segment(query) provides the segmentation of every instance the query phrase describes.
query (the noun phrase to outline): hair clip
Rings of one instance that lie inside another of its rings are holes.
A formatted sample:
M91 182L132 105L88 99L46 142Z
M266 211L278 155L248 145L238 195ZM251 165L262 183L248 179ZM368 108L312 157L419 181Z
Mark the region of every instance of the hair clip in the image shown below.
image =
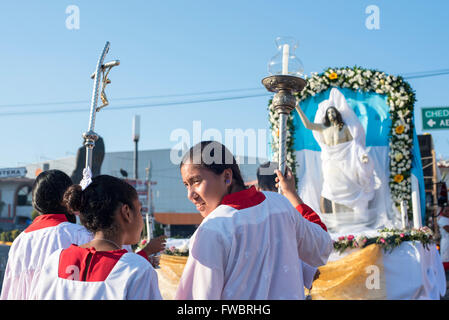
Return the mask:
M92 182L92 173L89 167L83 169L83 177L80 183L80 184L83 192Z

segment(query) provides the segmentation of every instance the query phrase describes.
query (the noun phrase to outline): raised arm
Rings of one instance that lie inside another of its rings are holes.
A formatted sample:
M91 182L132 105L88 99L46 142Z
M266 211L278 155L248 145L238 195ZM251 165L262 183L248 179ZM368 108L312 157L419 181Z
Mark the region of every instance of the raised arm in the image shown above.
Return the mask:
M324 125L311 122L309 120L300 107L298 102L297 106L296 104L296 109L301 119L301 120L306 128L312 130L321 131L325 128Z
M311 208L304 204L302 200L297 193L296 189L295 180L291 171L287 166L285 178L279 170L274 170L277 176L275 179L276 183L276 187L281 186L282 193L299 212L303 217L309 221L317 224L321 226L327 232L327 228L318 215Z
M332 240L329 234L322 227L315 223L308 221L293 208L292 207L293 212L292 216L295 221L298 257L304 262L313 267L318 267L327 263L328 258L332 251L333 247Z

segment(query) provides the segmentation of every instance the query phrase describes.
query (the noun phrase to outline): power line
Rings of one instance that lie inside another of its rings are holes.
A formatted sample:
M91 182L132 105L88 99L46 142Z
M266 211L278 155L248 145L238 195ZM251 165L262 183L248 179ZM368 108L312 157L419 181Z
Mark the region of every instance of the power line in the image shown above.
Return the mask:
M200 92L186 93L166 95L147 96L129 97L115 98L112 100L116 101L139 100L149 99L168 98L176 97L197 96L213 94L229 93L247 91L261 90L265 88L260 87L258 88L252 88L232 89L224 90L206 91ZM32 103L8 104L0 105L0 108L17 107L45 106L55 105L76 104L86 103L90 103L90 100L74 100L72 101L46 102Z
M246 99L250 98L266 96L267 97L272 94L267 93L262 94L258 94L242 96L235 96L218 98L208 99L202 99L186 101L171 102L139 105L128 106L112 107L103 109L106 110L115 110L134 109L154 107L169 106L173 105L190 104L199 103L212 102L232 100ZM1 117L21 115L43 115L47 114L68 113L86 112L88 110L84 108L84 109L53 110L51 111L33 111L4 113L0 113Z
M420 72L405 74L403 75L404 79L413 79L420 78L431 77L449 74L449 69L440 69L442 70L428 71Z
M111 107L106 109L107 110L137 109L142 108L166 106L184 104L200 103L209 102L214 102L230 100L246 99L247 98L267 96L272 95L265 92L264 94L260 94L241 96L235 96L219 98L213 98L185 101L181 101L128 106ZM207 91L167 95L115 98L114 101L142 100L143 99L170 98L175 97L197 96L224 93L230 93L246 91L261 90L265 88L259 87L257 88L252 88L234 89ZM85 108L81 109L56 110L44 111L18 112L0 113L0 116L34 115L44 114L69 113L86 112ZM41 103L12 104L6 105L0 105L0 108L15 107L47 106L72 104L89 103L89 100L77 100L73 101L68 101ZM438 76L449 74L449 69L441 69L437 70L408 73L402 75L404 79L413 79Z
M409 76L418 75L429 74L443 72L449 72L449 69L438 69L436 70L421 71L417 72L404 73L403 76Z

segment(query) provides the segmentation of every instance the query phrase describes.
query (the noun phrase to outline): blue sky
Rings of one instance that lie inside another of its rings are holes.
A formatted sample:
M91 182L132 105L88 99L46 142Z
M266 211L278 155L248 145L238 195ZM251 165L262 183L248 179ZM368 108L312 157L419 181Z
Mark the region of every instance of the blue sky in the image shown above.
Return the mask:
M444 0L431 2L398 0L370 1L359 0L273 1L117 1L19 1L0 3L0 62L0 167L11 167L74 155L82 142L81 134L87 130L90 103L50 105L44 103L91 100L92 81L89 77L94 70L99 55L106 41L111 41L111 48L106 60L119 59L122 64L110 72L111 83L107 90L110 106L98 113L95 131L104 137L107 152L132 150L132 119L135 114L141 115L141 138L138 149L172 148L176 142L170 140L170 133L179 128L191 131L195 120L201 120L202 129L268 129L267 96L244 99L113 111L113 107L160 103L193 99L199 97L181 97L168 99L114 100L119 98L166 95L245 88L262 88L232 95L265 94L260 80L267 75L267 63L276 52L275 38L282 35L295 37L300 43L297 54L303 62L306 74L323 71L328 66L359 66L378 69L390 74L400 74L448 68L449 2ZM415 115L417 132L421 133L421 106L449 106L448 74L436 77L408 80L417 95ZM449 135L447 131L433 131L437 155L449 158ZM380 8L380 30L369 30L365 27L366 7L374 4ZM74 4L80 8L80 29L71 31L66 26L66 7ZM62 111L85 108L82 112L48 113L53 110ZM223 94L201 98L230 96Z

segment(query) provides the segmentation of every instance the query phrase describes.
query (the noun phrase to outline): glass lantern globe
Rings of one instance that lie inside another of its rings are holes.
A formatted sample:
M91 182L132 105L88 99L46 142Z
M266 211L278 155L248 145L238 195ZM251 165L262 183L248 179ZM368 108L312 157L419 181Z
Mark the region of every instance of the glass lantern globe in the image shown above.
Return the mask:
M277 37L275 41L278 51L276 55L271 58L268 64L268 72L272 75L287 75L299 77L304 77L304 69L303 65L301 61L296 55L295 51L298 46L298 41L292 37Z

